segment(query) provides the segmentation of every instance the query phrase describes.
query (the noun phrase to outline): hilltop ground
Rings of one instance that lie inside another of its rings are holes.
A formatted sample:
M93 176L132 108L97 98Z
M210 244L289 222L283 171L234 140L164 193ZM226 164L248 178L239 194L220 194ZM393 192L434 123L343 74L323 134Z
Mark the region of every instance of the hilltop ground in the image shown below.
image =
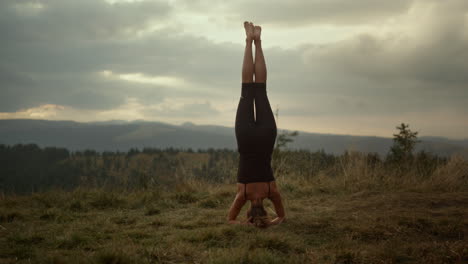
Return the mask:
M296 181L280 182L288 218L284 224L263 230L248 226L235 226L226 224L226 213L235 193L235 184L209 185L193 181L179 184L172 190L159 189L127 192L81 189L72 192L52 191L23 196L3 196L0 200L0 263L468 263L468 192L461 190L436 190L429 188L409 187L404 190L383 191L379 190L341 191L318 180L314 184ZM245 209L239 217L245 218Z

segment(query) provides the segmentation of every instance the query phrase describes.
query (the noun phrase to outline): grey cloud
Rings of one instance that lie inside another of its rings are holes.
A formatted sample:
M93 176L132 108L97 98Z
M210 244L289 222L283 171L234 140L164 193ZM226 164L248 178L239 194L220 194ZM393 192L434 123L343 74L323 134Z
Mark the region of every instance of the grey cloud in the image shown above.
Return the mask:
M124 103L127 94L139 95L139 90L122 84L121 82L104 82L92 75L82 75L77 73L71 76L52 76L48 77L40 76L32 79L31 83L22 83L18 85L11 85L5 84L1 78L2 85L1 87L2 97L0 97L0 112L13 112L21 109L33 107L43 104L53 104L66 105L83 109L108 109Z
M468 22L466 18L468 11L468 2L461 0L453 0L441 2L423 1L419 4L425 4L431 8L430 16L414 20L420 22L416 36L410 35L388 35L384 37L379 37L370 33L362 34L350 39L323 47L305 47L309 62L320 61L328 67L368 78L385 81L396 79L406 79L435 84L454 87L468 83L468 48Z
M321 46L311 45L301 47L305 61L303 66L311 73L301 80L306 83L299 93L306 97L306 87L313 88L322 103L327 102L328 113L333 113L332 107L333 103L330 99L326 100L325 94L334 94L338 97L346 94L348 101L355 105L359 100L367 102L367 106L362 108L346 108L344 103L333 109L340 109L341 114L356 114L375 115L389 113L397 114L410 112L443 109L449 108L458 112L468 113L465 106L468 102L468 78L466 72L468 72L468 42L467 33L468 23L465 19L468 8L468 3L461 1L451 1L447 2L427 3L432 6L430 16L417 21L421 22L415 36L389 35L382 37L372 33L363 34L340 42ZM308 100L297 98L305 103Z
M7 111L13 109L20 109L35 103L37 102L37 98L30 97L26 99L21 100L21 98L26 97L30 94L30 90L35 86L35 82L27 75L20 72L16 72L0 65L0 89L1 93L0 102L0 111Z
M165 106L161 108L155 109L147 109L143 111L145 115L153 116L157 118L163 118L167 117L174 118L187 118L204 117L208 116L213 117L219 114L219 110L215 109L208 101L204 103L195 103L185 104L179 108L174 108L171 106Z
M131 3L124 2L116 4L109 4L104 1L86 0L75 1L69 0L47 0L33 1L22 0L18 1L1 1L0 8L2 31L6 31L10 29L22 29L15 31L9 31L8 37L17 41L42 41L49 42L52 40L63 41L67 39L72 40L91 40L111 38L140 29L153 21L160 21L167 17L171 10L169 5L164 1L140 1ZM22 5L27 7L31 3L41 4L42 8L34 14L30 15L22 15L18 10Z
M158 2L141 2L111 5L93 1L44 1L44 10L39 12L33 17L21 17L12 6L15 2L1 2L0 34L9 36L0 46L0 76L2 95L0 99L0 111L12 111L45 103L64 104L79 108L108 109L123 103L127 97L138 97L142 102L154 103L163 100L166 93L174 93L167 87L118 81L109 82L97 77L96 72L104 70L110 70L120 73L129 73L138 72L151 75L167 75L180 77L187 81L213 87L226 83L226 78L235 79L230 74L236 70L236 80L239 65L230 63L234 59L236 46L224 47L218 46L202 38L179 36L172 31L170 27L164 28L148 37L141 38L118 35L128 28L144 27L144 23L167 16L170 11L166 4ZM217 92L211 93L204 91L188 91L186 96L216 96Z
M340 25L359 24L366 24L366 23L383 21L390 16L400 14L406 11L411 5L412 1L406 0L397 0L392 1L382 0L379 1L373 0L349 1L345 0L330 0L326 1L316 0L309 1L305 0L281 1L262 0L253 2L253 7L245 9L245 5L237 7L239 11L244 11L245 16L255 18L258 22L271 25L292 26L303 26L309 24L336 24Z
M402 44L395 48L395 42L403 42L406 40L390 39L382 39L368 34L358 36L353 39L330 45L323 49L312 48L307 51L310 62L320 61L327 67L349 73L383 81L396 78L412 79L427 82L434 82L442 84L463 84L468 82L468 78L466 74L468 67L468 52L462 47L466 47L468 41L461 40L457 40L453 38L442 41L438 41L431 39L418 39L404 47ZM453 25L458 27L463 26L463 25Z
M14 1L0 3L0 34L7 37L0 42L0 112L12 111L45 103L65 105L86 109L111 109L123 104L130 96L147 106L163 102L165 98L183 97L197 101L232 100L234 108L240 91L240 76L243 46L236 44L215 44L205 38L177 34L172 25L166 25L174 9L162 2L138 2L111 6L107 4L88 1L58 1L44 1L45 10L33 17L22 17L10 6ZM467 27L465 17L468 7L461 0L444 2L428 1L434 6L429 18L421 21L420 34L405 40L398 35L381 36L370 32L336 43L324 45L304 45L294 49L269 48L264 50L268 67L268 89L272 107L280 106L280 114L288 116L316 116L387 115L447 108L468 114L465 106L468 100ZM270 3L271 17L267 16L266 1L250 2L248 10L239 11L234 2L211 8L226 8L226 17L240 19L252 9L258 9L259 22L298 25L312 23L355 24L381 20L393 15L406 12L412 1L367 1L329 1L318 7L318 1L291 2L290 10L281 4ZM103 79L95 73L103 70L110 70L116 73L141 73L157 76L174 76L197 86L201 90L181 90L180 88ZM148 114L156 117L200 117L220 114L208 103L186 105L177 109L148 110ZM163 29L141 38L131 35L154 19ZM203 7L208 1L188 2L187 8ZM296 14L291 10L304 9Z
M180 0L176 3L183 5L184 8L193 12L203 12L222 13L227 20L236 21L251 20L264 25L269 25L289 27L294 26L299 27L316 24L353 25L370 23L375 22L381 22L390 17L406 12L411 6L414 1L408 0L396 0L392 1L382 0L362 0L358 1L338 0L295 0L283 1L279 0L239 1L196 1Z
M0 79L3 85L14 86L21 86L32 85L33 83L32 79L29 77L19 72L10 70L8 68L0 67Z
M218 112L215 108L213 108L209 102L204 102L206 103L200 103L188 104L184 105L182 113L187 116L211 116L219 114L219 110Z

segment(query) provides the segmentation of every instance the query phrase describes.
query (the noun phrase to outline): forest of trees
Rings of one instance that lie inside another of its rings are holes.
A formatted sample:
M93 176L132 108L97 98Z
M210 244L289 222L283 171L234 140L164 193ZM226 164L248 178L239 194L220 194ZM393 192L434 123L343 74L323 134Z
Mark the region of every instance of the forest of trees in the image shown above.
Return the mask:
M215 183L235 183L238 161L238 152L228 149L212 149L200 150L167 148L163 149L151 148L131 149L127 152L98 152L90 150L72 152L63 148L48 147L42 148L35 144L19 144L11 146L0 144L0 193L25 193L43 191L52 188L70 190L79 186L98 188L110 188L126 190L170 185L185 180L195 179ZM306 150L288 150L287 145L296 136L297 132L289 133L283 132L279 133L272 159L274 174L278 177L299 177L307 179L323 172L331 176L342 173L344 168L358 157L370 170L379 166L381 177L395 177L406 174L410 171L421 177L428 177L438 167L447 163L447 158L422 151L414 154L414 146L418 143L417 134L409 129L409 125L403 123L395 128L400 132L394 135L394 143L387 156L381 157L375 153L359 153L345 152L340 155L332 155L320 150L314 152Z
M196 179L216 183L234 183L236 179L238 156L236 151L225 149L190 150L145 148L141 150L133 149L127 152L98 152L91 150L79 152L72 152L62 148L41 148L34 144L18 145L11 146L0 145L0 192L7 193L25 193L43 191L52 188L58 188L70 190L79 186L98 188L108 188L128 190L139 188L147 188L175 184L182 180ZM418 175L424 177L431 174L437 167L446 163L447 159L424 152L419 152L406 161L399 160L397 163L393 154L384 158L374 153L354 153L346 152L341 155L335 155L327 154L322 150L314 152L303 150L291 150L283 149L274 152L272 163L275 175L279 177L298 177L307 178L314 177L319 173L325 171L330 175L340 173L342 167L352 161L352 157L359 156L370 168L378 166L385 169L385 175L393 175L404 174L406 170L415 170Z

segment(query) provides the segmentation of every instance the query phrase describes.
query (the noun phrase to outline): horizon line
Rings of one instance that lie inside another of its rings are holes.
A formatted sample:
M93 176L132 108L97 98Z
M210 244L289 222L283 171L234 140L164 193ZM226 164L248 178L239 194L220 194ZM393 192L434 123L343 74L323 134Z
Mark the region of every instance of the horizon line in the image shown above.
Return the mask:
M214 124L201 124L195 123L191 121L187 121L177 124L168 122L152 120L138 119L131 120L113 119L97 121L89 121L63 120L46 119L24 118L6 118L4 119L0 118L0 121L5 120L25 120L38 121L61 122L67 122L84 123L82 124L113 122L134 123L138 122L157 123L161 123L174 126L183 126L188 123L197 126L215 126L229 128L234 128L234 127L222 125ZM312 134L327 135L345 136L362 137L370 137L381 138L392 139L392 137L379 136L375 135L350 134L328 133L299 130L292 129L278 128L278 130L294 131ZM462 138L447 137L443 136L423 135L419 138L436 138L452 140L459 141L464 141L468 140L468 137Z

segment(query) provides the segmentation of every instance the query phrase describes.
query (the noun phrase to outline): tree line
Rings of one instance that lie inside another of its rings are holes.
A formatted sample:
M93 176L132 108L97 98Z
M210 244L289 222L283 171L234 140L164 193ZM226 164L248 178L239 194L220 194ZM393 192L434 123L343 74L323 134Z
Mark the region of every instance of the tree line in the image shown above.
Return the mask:
M235 183L239 156L236 150L226 149L185 149L167 148L163 149L155 148L131 149L127 152L111 151L100 152L89 150L71 152L65 148L49 147L42 148L35 144L19 144L11 146L0 144L0 192L9 193L25 193L43 191L52 188L70 190L77 187L130 189L147 188L170 185L185 180L195 179L216 183ZM278 136L272 159L272 165L275 175L306 178L313 177L322 171L329 171L333 176L333 170L337 170L350 160L351 152L345 152L340 155L329 154L322 150L315 151L303 150L289 150L287 146L298 133L281 132ZM430 174L439 166L446 163L447 159L424 151L414 154L413 150L417 142L417 132L412 132L405 123L398 127L399 133L394 135L394 144L384 158L375 153L358 153L368 166L382 166L393 174L402 174L409 170L415 170L423 177Z

